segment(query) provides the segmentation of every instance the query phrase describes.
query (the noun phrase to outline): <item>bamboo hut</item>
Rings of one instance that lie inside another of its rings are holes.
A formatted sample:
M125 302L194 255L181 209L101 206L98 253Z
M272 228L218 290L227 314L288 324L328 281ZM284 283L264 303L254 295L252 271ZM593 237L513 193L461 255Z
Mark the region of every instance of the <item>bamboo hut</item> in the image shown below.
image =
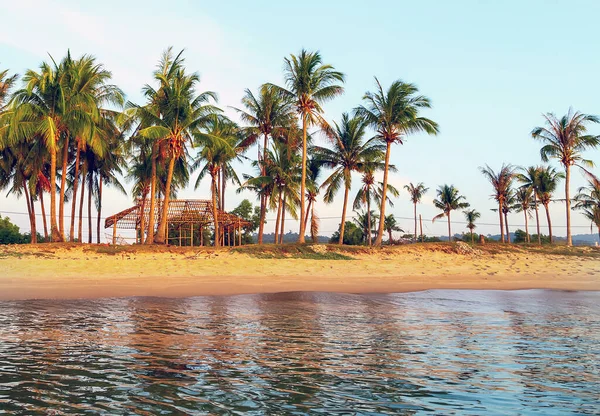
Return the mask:
M214 230L214 219L211 200L170 200L167 217L166 240L168 244L192 246L196 244L201 246L208 245L205 236L207 229L212 234ZM149 223L150 209L150 202L138 200L134 206L106 218L105 223L105 229L112 228L112 243L117 244L117 229L123 229L136 230L136 243L144 242L146 228ZM222 245L236 246L242 244L242 233L252 224L248 221L233 214L218 210L219 235L213 238L219 238ZM155 228L159 223L163 211L161 202L155 204L154 217Z

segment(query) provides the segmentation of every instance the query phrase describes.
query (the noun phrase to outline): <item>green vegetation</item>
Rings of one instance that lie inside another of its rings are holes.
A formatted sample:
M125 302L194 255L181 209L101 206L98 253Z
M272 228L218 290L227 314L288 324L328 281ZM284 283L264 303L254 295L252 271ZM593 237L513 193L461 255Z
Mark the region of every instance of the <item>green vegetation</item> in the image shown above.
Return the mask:
M191 182L202 196L210 193L213 224L203 231L202 238L218 246L224 234L216 220L219 211L226 211L226 187L253 191L260 205L254 210L248 200L232 211L253 223L244 234L244 243L251 243L251 234L258 228L258 243L262 245L267 212L275 215L275 244L283 243L286 219L292 218L299 223L298 243L304 243L308 228L314 243L318 240L320 220L315 207L320 198L331 204L343 188L339 231L334 234L339 244L382 245L385 232L393 245L393 232L402 231L386 210L400 194L390 183L389 173L397 169L389 162L393 144L402 145L408 137L421 133L436 135L440 126L421 114L433 105L414 84L396 80L385 89L375 77L375 89L364 94L361 105L349 107L337 123L328 121L322 105L344 94L345 75L323 59L318 51L303 50L284 59L284 85L266 82L254 90L246 89L239 108L234 108L240 118L239 124L225 116L215 92L202 90L199 75L186 66L184 53L166 49L142 89L144 103L131 103L113 82L112 73L91 55L72 57L69 51L62 59L49 58L36 69L25 70L21 78L7 70L0 70L0 189L25 200L31 232L24 235L5 225L4 240L22 243L25 235L32 244L42 240L57 242L93 242L93 218L96 222L96 241L100 242L103 189L108 186L125 193L122 176L131 183L131 196L143 211L160 211L159 215L142 216L139 226L139 240L149 245L184 236L185 229L167 223L169 204ZM515 241L544 243L540 230L539 208L544 206L550 243L554 242L549 208L561 179L565 178L567 242L571 246L571 206L600 231L600 209L595 192L598 181L587 169L593 165L582 153L600 145L600 136L588 134L589 127L600 122L598 117L569 110L563 117L545 114L546 126L533 128L532 137L541 141L541 161L558 160L565 174L548 165L520 168L504 163L497 172L488 166L480 169L492 186L499 219L501 241L510 243L509 212L522 212L525 220L524 238ZM469 207L455 187L442 184L433 203L448 220L448 235L451 240L451 212ZM423 183L405 185L414 207L414 242L418 236L417 207L428 190ZM590 179L589 187L580 190L572 201L570 195L571 166L579 166ZM361 187L353 199L352 209L359 215L353 222L347 221L348 204L354 175L361 175ZM473 242L478 211L464 212ZM530 237L528 219L535 212L537 232ZM235 172L240 163L249 162L253 172ZM89 234L83 237L83 220L87 215ZM210 187L201 190L203 178L210 178ZM325 139L325 146L316 144L318 135ZM249 155L254 145L257 149L254 158ZM96 219L92 215L92 205L97 211ZM37 224L41 212L42 225Z
M232 249L233 252L246 254L252 257L263 259L283 259L287 258L317 260L353 260L352 256L332 250L331 247L319 245L320 248L325 248L325 250L315 250L315 246L309 245L289 244L274 246L251 246L237 247Z
M12 223L8 217L4 217L0 216L0 244L24 244L30 242L30 236L27 234L21 234L18 226Z
M452 185L442 185L436 190L437 198L433 202L434 206L443 212L434 217L433 221L440 218L447 217L448 223L448 235L449 241L452 241L451 224L450 216L452 211L467 208L471 205L465 201L465 196L460 195L459 190Z

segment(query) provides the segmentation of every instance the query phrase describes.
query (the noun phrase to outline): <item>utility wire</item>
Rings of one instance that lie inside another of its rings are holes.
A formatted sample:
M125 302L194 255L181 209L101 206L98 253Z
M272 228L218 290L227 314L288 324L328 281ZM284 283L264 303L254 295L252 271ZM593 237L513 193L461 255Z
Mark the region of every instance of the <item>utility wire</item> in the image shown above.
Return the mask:
M0 210L0 215L10 214L13 215L29 215L29 213L23 212ZM489 223L477 222L476 226L492 226L499 227L499 223ZM330 220L341 219L341 216L330 216L326 217L319 217L319 220ZM393 216L397 219L414 221L414 217ZM450 220L451 224L469 224L465 221ZM508 227L525 227L525 224L514 224L510 223ZM571 225L571 228L589 228L589 226L583 225ZM359 215L347 215L346 218L351 220L359 218ZM558 225L552 224L552 228L566 228L566 225ZM286 223L289 221L294 222L298 222L298 219L286 218ZM426 226L425 222L430 222L431 218L422 218L425 227ZM267 221L276 221L276 218L273 217L264 219ZM540 227L547 227L547 224L540 223ZM71 215L65 214L64 218L71 218ZM36 217L41 217L42 214L36 212ZM89 216L82 216L81 219L89 219ZM446 223L448 222L440 219L439 223ZM536 224L534 222L527 225L531 227ZM100 216L101 220L105 220L107 217ZM92 216L91 219L97 219L97 216ZM79 219L79 216L75 217Z

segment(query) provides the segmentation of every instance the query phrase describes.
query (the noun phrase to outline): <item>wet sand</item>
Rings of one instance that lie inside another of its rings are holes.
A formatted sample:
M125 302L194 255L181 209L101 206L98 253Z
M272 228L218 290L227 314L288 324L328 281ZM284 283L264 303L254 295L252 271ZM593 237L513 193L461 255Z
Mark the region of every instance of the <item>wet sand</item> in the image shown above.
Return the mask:
M600 290L600 251L590 248L581 250L571 255L555 254L533 249L484 249L464 254L449 244L394 247L383 250L340 251L349 260L333 260L320 257L321 253L335 254L337 249L331 246L318 246L314 258L295 258L296 254L279 253L280 258L256 258L256 247L246 251L171 248L114 250L95 246L5 246L0 249L0 300L23 299L52 299L151 296L178 297L298 291L321 291L355 293L385 293L440 289L525 289Z

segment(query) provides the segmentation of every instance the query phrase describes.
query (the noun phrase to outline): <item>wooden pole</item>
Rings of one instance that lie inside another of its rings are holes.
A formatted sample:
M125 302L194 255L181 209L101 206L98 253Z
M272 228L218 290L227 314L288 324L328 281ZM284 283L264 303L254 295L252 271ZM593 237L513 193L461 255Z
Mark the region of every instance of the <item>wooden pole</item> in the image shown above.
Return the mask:
M200 246L203 246L204 244L203 237L204 233L203 232L203 228L204 228L202 224L200 226Z
M193 228L194 224L192 223L191 222L190 229L190 246L192 247L194 246L193 235Z
M117 222L116 217L113 224L113 231L112 244L115 245L116 245L117 233Z
M240 220L238 220L238 245L241 246L242 244L242 232Z
M421 242L424 242L424 239L422 225L422 218L421 214L419 214L420 228L420 232Z
M179 228L179 245L181 248L182 244L182 227L180 223Z

